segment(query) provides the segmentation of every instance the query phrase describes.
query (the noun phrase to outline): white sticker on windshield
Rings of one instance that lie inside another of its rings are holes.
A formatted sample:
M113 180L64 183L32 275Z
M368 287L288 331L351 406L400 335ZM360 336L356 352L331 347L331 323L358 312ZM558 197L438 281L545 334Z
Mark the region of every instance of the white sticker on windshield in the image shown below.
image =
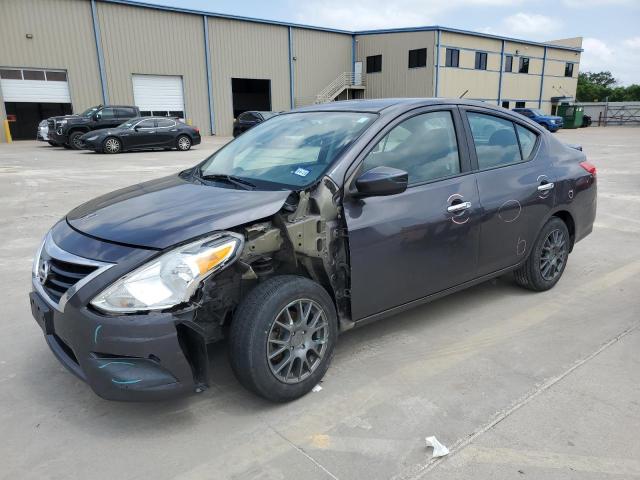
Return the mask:
M293 172L294 174L302 177L306 177L310 172L310 171L300 167Z
M358 122L356 123L363 123L367 121L368 121L369 118L367 117L362 117L356 121Z

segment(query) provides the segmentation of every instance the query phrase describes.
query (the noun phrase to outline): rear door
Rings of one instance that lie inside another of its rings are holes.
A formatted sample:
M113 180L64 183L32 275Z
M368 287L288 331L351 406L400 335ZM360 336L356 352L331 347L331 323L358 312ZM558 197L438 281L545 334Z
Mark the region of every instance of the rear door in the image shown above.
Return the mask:
M155 142L156 136L155 119L148 119L140 121L133 129L128 130L122 134L122 138L125 149L143 148Z
M464 130L457 108L438 107L419 109L401 116L384 129L362 154L357 162L357 170L349 175L348 186L363 172L378 166L390 166L409 173L409 187L405 192L390 196L360 198L346 194L344 203L345 216L348 229L351 271L351 298L353 319L359 320L386 310L414 301L472 279L476 273L477 248L479 227L478 220L479 203L475 178L471 172Z
M481 219L478 264L478 275L485 275L513 266L525 259L536 237L542 222L553 207L553 195L554 181L551 166L546 160L537 154L541 140L541 134L522 122L514 121L513 117L491 110L473 107L462 107L466 121L472 163L475 168L481 207Z
M171 119L156 119L156 125L157 125L155 138L156 145L161 146L175 146L175 140L177 133L177 124L175 120Z

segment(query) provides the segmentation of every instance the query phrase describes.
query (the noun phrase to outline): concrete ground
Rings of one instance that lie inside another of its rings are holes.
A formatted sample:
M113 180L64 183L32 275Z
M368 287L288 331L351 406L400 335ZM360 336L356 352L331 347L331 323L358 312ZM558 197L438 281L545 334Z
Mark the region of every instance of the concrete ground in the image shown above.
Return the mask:
M594 233L575 247L562 280L552 291L536 294L519 289L508 278L492 281L342 336L322 390L287 405L272 405L241 389L230 370L223 345L215 351L212 387L204 393L180 400L153 404L114 403L102 400L58 363L46 346L40 330L31 317L27 298L32 255L46 230L76 204L113 189L174 172L199 161L225 141L213 138L188 153L152 152L109 156L55 149L30 141L0 146L0 284L3 290L0 322L0 478L191 479L370 479L463 478L486 479L626 479L640 477L640 295L640 128L615 127L559 131L558 138L583 145L590 160L598 166L599 210ZM451 450L450 455L435 461L423 438L434 435Z

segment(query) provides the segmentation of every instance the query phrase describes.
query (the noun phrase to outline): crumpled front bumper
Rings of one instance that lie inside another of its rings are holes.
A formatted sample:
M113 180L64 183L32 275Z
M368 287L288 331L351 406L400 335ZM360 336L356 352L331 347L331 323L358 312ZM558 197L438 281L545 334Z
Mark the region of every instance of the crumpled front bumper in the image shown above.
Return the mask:
M199 387L194 380L193 370L183 350L175 323L190 319L167 313L110 317L94 313L85 308L77 309L68 304L63 314L51 308L38 292L33 291L30 295L32 314L42 329L47 343L54 354L63 365L90 386L96 394L106 399L128 401L159 400L192 392Z

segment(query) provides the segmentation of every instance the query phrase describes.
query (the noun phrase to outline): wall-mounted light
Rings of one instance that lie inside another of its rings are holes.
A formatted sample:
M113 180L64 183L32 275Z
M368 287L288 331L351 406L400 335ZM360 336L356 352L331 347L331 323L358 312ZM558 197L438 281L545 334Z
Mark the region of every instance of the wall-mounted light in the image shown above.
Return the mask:
M294 55L292 58L293 61L296 61L297 59L296 55L295 57Z
M27 39L33 39L33 34L29 33L27 33L26 36Z
M515 55L518 56L519 54L519 50L515 50Z

